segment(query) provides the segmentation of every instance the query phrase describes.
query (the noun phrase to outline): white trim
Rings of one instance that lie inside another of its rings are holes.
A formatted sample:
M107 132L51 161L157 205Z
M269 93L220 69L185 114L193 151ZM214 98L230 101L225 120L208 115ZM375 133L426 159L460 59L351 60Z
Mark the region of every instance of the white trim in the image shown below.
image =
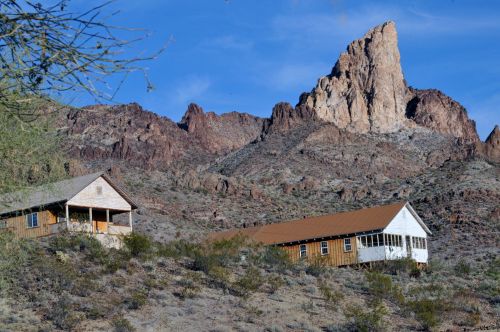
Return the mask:
M429 235L432 235L432 233L422 220L418 215L408 201L405 205L405 206L410 212L420 225Z
M329 245L328 241L321 241L320 244L320 251L322 256L328 255L329 253ZM326 245L326 253L323 253L323 246L324 242Z

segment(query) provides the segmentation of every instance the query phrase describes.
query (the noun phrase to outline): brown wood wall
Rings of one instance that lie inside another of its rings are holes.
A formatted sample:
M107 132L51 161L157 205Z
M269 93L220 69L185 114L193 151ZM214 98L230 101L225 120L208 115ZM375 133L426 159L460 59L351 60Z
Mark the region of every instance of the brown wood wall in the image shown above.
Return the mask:
M351 245L352 249L349 253L344 251L344 239L327 240L329 249L329 254L323 256L329 265L334 266L339 266L355 264L357 263L357 251L356 238L351 236ZM310 258L321 256L321 240L316 242L310 242L306 243L307 247L307 259L312 259ZM281 247L289 253L291 260L295 262L299 260L300 244L292 245Z
M31 238L49 235L51 234L50 227L49 225L57 223L57 216L52 212L47 210L38 212L38 227L32 228L27 228L26 216L19 216L6 219L7 225L7 230L13 232L16 237L23 238ZM5 229L0 229L1 231Z

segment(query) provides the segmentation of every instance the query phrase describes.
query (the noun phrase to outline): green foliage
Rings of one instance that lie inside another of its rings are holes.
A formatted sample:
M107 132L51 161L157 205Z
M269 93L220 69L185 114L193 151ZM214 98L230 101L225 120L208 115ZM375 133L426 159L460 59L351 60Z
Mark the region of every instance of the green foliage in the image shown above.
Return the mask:
M306 273L307 273L316 277L318 277L325 273L327 269L328 264L327 260L325 256L315 255L308 262L308 264L306 268Z
M368 289L370 293L374 298L374 301L379 301L382 299L387 299L393 301L398 304L404 304L405 298L402 293L401 288L396 285L394 285L390 276L381 273L375 272L367 272L365 276L368 282Z
M68 296L64 295L57 301L55 306L50 310L49 315L49 319L52 320L56 327L65 330L72 330L83 318L82 316L75 312L73 308L73 304Z
M234 284L234 290L236 290L237 294L244 297L248 297L251 293L257 291L261 286L265 282L259 270L255 267L251 267L246 269L245 274L239 278Z
M428 330L433 328L437 326L439 322L439 317L442 311L442 307L443 303L432 299L425 298L407 302L407 306L415 313L416 317L422 325L424 329Z
M460 259L457 263L454 268L454 271L460 276L466 276L470 274L472 270L472 269L469 263L464 259Z
M421 276L421 270L419 269L416 261L410 258L400 258L402 259L388 260L383 262L375 263L373 269L373 270L384 273L394 275L405 274L411 277L415 277L416 278Z
M0 193L16 192L16 199L22 199L30 186L52 182L66 176L65 161L62 151L60 142L55 133L50 117L41 117L35 121L27 122L0 104L0 150ZM56 190L48 185L47 190ZM28 103L27 107L37 107ZM0 202L0 206L9 202Z
M200 292L201 288L199 285L201 281L201 277L198 273L194 272L188 272L180 282L179 280L179 285L183 287L182 288L179 294L179 297L183 299L189 298L193 298Z
M135 290L131 295L131 296L126 299L125 302L127 304L128 308L134 310L138 309L144 305L147 301L147 292L143 290Z
M156 247L157 255L161 257L169 257L177 259L184 257L189 257L193 258L196 254L196 253L199 248L199 244L195 243L183 239L171 241L165 244L163 243L155 243Z
M363 332L376 331L381 331L385 330L385 324L384 318L387 314L387 310L382 303L377 303L370 307L366 309L359 305L348 305L344 311L344 314L349 322L348 327L350 330Z
M293 265L287 252L279 247L275 246L265 246L263 253L259 257L259 264L265 264L268 268L275 269L281 272L285 271L291 268Z
M271 294L274 293L280 288L285 285L285 282L281 276L277 275L270 275L267 280L267 284L269 285L269 290Z
M320 280L318 283L318 287L323 298L330 309L337 310L339 302L344 298L344 294L342 292L335 290L332 289L324 280Z
M113 327L115 332L135 332L136 330L132 325L126 318L122 317L115 317L112 321L111 323Z
M132 256L136 257L141 256L145 256L151 253L152 247L153 247L152 242L148 236L144 235L134 232L131 233L124 238L124 243L126 248L128 249Z

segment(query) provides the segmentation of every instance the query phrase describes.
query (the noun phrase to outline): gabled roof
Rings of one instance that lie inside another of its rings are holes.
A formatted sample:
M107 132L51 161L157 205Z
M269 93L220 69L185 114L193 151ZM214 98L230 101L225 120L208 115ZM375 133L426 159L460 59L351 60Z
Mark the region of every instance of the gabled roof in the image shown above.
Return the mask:
M23 191L5 194L0 196L0 215L8 214L13 212L26 210L58 203L64 203L69 200L101 176L134 208L138 207L135 203L102 172L98 172L57 182L36 187Z
M399 203L362 209L354 211L301 219L282 223L271 224L260 226L241 229L233 229L223 232L213 233L209 235L209 240L216 240L227 239L240 234L258 242L265 244L281 244L312 240L344 235L361 233L385 229L402 208L409 204L406 202ZM417 220L426 231L430 233L428 229L417 215ZM411 209L412 214L415 212Z

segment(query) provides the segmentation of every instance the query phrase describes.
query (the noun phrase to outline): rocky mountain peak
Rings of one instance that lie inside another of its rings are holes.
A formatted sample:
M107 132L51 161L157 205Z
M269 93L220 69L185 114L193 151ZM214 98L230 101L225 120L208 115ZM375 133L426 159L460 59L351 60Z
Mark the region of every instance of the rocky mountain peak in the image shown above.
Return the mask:
M315 88L310 93L302 94L298 105L306 105L315 110L317 117L322 120L333 123L339 127L358 133L373 132L392 132L404 126L405 121L406 95L407 89L401 68L396 27L394 22L387 22L370 30L361 38L352 42L347 48L346 52L341 54L330 75L320 78Z
M205 149L212 153L220 154L221 153L227 153L243 146L258 138L261 133L264 119L244 113L232 112L218 115L213 112L205 112L198 104L191 103L181 121L178 123L179 127L191 134L191 136L197 139Z
M498 125L496 125L485 141L484 145L485 149L484 148L486 156L495 161L500 162L500 129Z

